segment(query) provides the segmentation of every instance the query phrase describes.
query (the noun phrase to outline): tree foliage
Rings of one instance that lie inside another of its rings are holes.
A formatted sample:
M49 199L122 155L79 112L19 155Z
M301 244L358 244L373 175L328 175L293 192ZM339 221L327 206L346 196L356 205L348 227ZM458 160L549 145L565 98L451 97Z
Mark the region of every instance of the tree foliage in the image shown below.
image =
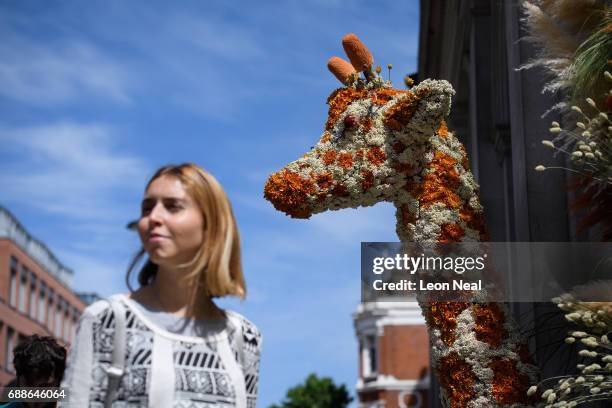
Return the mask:
M330 377L325 377L319 378L314 372L306 378L305 382L289 389L285 398L279 405L274 404L268 408L346 408L353 399L344 384L337 386Z

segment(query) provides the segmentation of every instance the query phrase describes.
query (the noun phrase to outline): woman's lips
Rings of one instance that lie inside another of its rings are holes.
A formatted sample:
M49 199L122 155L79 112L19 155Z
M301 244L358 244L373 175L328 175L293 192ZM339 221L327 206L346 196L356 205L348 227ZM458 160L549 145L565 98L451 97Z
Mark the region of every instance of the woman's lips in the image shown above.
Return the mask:
M162 235L156 234L151 234L148 239L148 242L155 243L160 242L166 239L168 239L168 237Z

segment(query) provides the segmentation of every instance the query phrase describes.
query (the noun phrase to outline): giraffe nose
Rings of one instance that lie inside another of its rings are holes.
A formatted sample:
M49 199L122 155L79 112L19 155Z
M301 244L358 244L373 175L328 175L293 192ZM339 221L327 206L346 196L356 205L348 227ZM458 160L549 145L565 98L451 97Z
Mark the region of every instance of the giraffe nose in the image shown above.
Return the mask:
M314 182L308 178L303 177L299 174L285 169L271 175L267 181L264 190L264 197L273 204L276 209L285 213L293 218L298 218L307 219L312 215L311 202L313 202Z

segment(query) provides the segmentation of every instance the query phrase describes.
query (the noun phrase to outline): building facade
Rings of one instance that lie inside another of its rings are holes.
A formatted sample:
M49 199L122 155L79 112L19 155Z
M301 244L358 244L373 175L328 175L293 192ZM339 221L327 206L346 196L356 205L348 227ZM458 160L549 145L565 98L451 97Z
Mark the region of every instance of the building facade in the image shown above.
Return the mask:
M429 343L424 319L416 302L383 301L360 303L353 317L356 334L359 342L359 377L356 389L360 408L420 408L429 406Z
M72 341L79 318L87 303L70 289L70 282L73 272L60 263L45 245L31 236L13 215L0 206L0 385L5 385L14 378L14 370L12 360L12 350L24 336L35 334L55 337L61 345L68 347Z

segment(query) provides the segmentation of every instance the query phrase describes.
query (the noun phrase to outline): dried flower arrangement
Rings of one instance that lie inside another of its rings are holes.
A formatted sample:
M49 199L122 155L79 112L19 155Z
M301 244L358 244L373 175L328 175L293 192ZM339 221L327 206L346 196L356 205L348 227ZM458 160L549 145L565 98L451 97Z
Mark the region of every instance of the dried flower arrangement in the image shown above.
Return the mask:
M578 226L577 233L599 224L603 241L612 241L612 121L612 77L610 73L612 50L612 10L608 2L593 0L530 0L523 3L528 38L538 46L539 58L520 69L541 66L551 75L550 81L544 86L543 91L561 91L562 101L549 110L559 110L568 124L563 126L554 121L550 130L555 139L542 141L543 145L570 158L571 168L536 166L536 171L560 168L581 176L573 187L580 192L578 198L572 205L573 210L587 210ZM584 348L578 352L580 357L591 359L591 364L578 364L579 376L565 375L546 379L529 389L528 395L533 396L544 390L540 395L548 407L572 407L588 402L612 399L612 348L608 337L612 332L612 302L589 302L595 291L599 291L599 299L612 299L612 282L595 282L553 300L569 322L583 326L583 330L571 330L564 341L569 344L578 344Z
M551 131L555 140L544 140L543 144L559 153L566 154L571 160L572 168L562 168L580 176L572 188L579 192L579 198L573 205L574 210L587 210L576 232L580 232L595 225L601 225L603 241L612 241L612 156L612 133L609 115L612 111L612 92L610 85L610 74L607 68L612 62L612 9L607 2L599 0L530 0L523 3L525 26L529 34L525 39L535 43L539 57L518 69L526 69L538 66L544 68L550 78L543 88L543 92L557 92L563 99L548 111L560 111L571 125L562 127L557 121L552 123ZM539 171L556 168L539 165L535 169Z
M595 299L612 299L612 281L597 281L577 288L571 293L552 299L559 309L563 311L568 322L581 326L581 330L570 330L564 341L569 344L577 344L583 348L577 353L590 364L578 364L577 367L580 372L577 376L565 375L546 379L537 385L532 386L528 391L528 395L536 395L541 392L540 397L547 403L546 407L574 407L584 403L612 399L612 344L609 337L612 333L612 302L601 302L588 301Z

